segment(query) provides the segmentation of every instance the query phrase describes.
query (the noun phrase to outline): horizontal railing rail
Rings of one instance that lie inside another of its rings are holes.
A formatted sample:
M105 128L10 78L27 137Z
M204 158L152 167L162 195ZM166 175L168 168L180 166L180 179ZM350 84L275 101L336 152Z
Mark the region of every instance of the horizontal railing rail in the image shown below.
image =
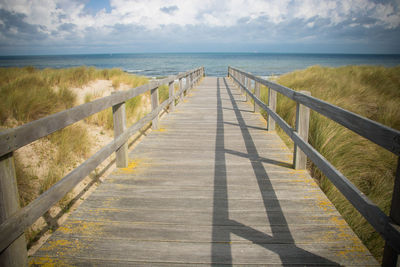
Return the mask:
M172 81L188 77L199 69L196 69L165 78L160 80L152 81L150 83L124 91L117 91L118 93L89 102L54 114L28 123L15 128L3 130L0 134L0 156L4 155L52 133L74 123L79 121L103 110L123 102L134 97L157 88L161 85L170 83Z
M384 265L390 266L397 261L397 256L400 252L400 223L399 219L400 199L400 161L399 159L397 170L391 208L390 217L385 214L381 209L368 198L325 158L315 149L309 144L307 138L302 138L298 131L299 109L300 104L305 106L327 117L366 138L397 155L400 155L400 132L381 124L308 95L305 93L298 92L278 84L258 77L250 73L229 66L228 71L228 76L249 96L254 100L255 105L266 111L269 117L268 125L271 119L279 125L282 129L302 151L326 176L339 190L346 198L364 217L386 241L385 254L383 261ZM269 87L271 97L271 90L279 93L297 102L296 129L293 129L275 110L276 102L272 105L267 105L259 99L259 84ZM251 90L251 81L255 82L255 95Z
M13 203L13 210L0 215L0 253L7 253L8 248L23 234L25 230L61 199L100 164L114 152L117 152L116 157L117 167L126 167L128 161L123 154L127 155L127 142L130 137L152 121L153 128L158 128L157 124L159 113L168 107L172 110L177 98L183 98L184 93L192 87L204 74L204 67L196 69L160 80L150 82L144 85L124 91L118 91L111 95L43 118L12 129L8 129L0 132L0 182L5 181L15 180L15 172L13 168L12 157L13 151L43 137L110 107L113 108L115 138L96 153L38 197L25 207L15 210L15 203ZM149 91L151 91L152 111L127 129L125 125L125 110L120 108L127 100ZM169 84L169 98L162 103L158 104L158 88L164 84ZM11 189L2 187L0 191L0 197L6 196ZM179 80L179 90L175 94L173 85L175 80ZM18 194L7 201L18 201ZM122 131L115 128L119 126ZM185 79L185 85L183 85L183 79ZM19 254L12 257L20 257Z

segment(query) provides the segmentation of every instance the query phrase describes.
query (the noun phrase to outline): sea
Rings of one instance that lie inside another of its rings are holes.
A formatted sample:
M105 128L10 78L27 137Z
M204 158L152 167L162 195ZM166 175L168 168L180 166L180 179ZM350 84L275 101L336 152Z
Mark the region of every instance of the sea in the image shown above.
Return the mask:
M400 55L352 54L304 54L282 53L255 53L141 53L119 54L95 54L61 55L5 56L0 56L0 67L14 67L33 66L40 69L47 68L66 68L80 66L93 66L100 69L111 68L119 68L129 73L150 77L160 77L172 75L192 69L201 66L205 67L206 76L226 76L229 65L252 73L257 76L268 77L284 74L295 70L302 69L315 65L334 67L349 65L378 65L390 67L400 65Z

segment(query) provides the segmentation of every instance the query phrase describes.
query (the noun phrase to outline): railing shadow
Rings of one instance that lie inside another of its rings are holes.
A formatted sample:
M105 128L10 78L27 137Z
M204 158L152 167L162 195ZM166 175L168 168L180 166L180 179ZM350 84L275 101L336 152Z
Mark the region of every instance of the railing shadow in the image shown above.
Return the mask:
M229 234L234 234L252 242L266 249L278 254L283 265L293 264L293 256L287 258L287 250L284 254L281 246L276 245L283 242L279 240L282 232L286 233L285 238L287 248L292 251L296 258L305 258L311 263L338 266L340 265L303 249L296 245L292 236L286 219L278 199L273 190L268 198L262 193L264 188L273 188L267 172L262 164L265 162L291 168L291 164L281 162L260 157L243 117L237 105L231 90L225 78L217 78L217 124L215 158L214 187L219 189L214 191L213 220L211 258L213 266L226 265L232 265L231 239ZM271 235L269 235L251 227L229 218L228 188L228 184L226 172L226 153L235 155L249 159L260 190L266 215L270 223ZM245 145L246 153L233 151L225 148L223 108L221 98L221 89L225 89L231 101ZM220 79L223 79L224 86L220 86ZM228 225L232 227L217 227L222 225ZM275 223L279 221L279 227Z

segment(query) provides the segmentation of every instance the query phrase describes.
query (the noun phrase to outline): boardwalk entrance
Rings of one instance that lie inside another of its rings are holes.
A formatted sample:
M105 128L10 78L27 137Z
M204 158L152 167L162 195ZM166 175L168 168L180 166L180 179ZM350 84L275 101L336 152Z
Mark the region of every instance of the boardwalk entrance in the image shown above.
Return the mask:
M226 78L207 77L193 90L187 102L182 104L160 121L160 129L152 132L129 154L130 164L128 168L115 170L109 177L68 219L30 260L31 263L42 264L46 263L80 265L103 265L116 266L149 264L159 266L199 264L212 265L255 264L314 265L357 265L364 266L377 264L306 171L297 171L292 168L292 154L274 132L267 132L265 122L259 113L253 113L253 106L245 102L238 89Z

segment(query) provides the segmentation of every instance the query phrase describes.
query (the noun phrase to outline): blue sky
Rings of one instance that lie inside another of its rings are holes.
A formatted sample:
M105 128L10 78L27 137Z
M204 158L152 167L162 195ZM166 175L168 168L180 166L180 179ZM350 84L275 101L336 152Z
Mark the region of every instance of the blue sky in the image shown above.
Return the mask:
M400 53L400 0L379 1L375 0L272 0L268 1L260 0L149 0L145 1L133 0L0 0L0 55L106 53L165 52L245 52L320 53Z

